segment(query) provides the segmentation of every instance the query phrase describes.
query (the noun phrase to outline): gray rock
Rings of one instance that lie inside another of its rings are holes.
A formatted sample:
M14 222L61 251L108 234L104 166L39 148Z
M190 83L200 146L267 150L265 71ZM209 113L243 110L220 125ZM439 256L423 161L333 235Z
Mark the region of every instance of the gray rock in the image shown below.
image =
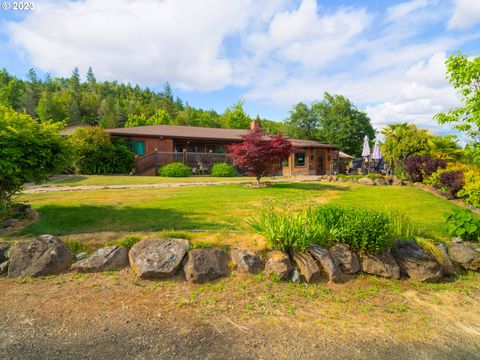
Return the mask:
M271 277L272 275L280 280L285 280L289 278L289 276L293 269L293 267L288 254L278 250L274 250L269 252L267 261L265 267L265 272L268 277Z
M330 281L335 283L339 283L347 281L345 274L343 274L339 267L333 258L330 254L328 250L317 245L312 245L309 247L309 251L313 258L318 261L325 272L327 274Z
M293 260L297 266L300 272L302 279L307 283L312 283L320 277L321 273L320 269L315 261L312 256L308 253L301 253L294 251L293 254Z
M19 220L17 219L12 218L4 220L2 224L3 228L8 228L14 226Z
M24 213L24 216L29 219L31 220L35 220L38 219L39 215L36 211L31 208L27 208Z
M354 274L360 271L360 265L358 257L356 253L350 250L349 244L337 244L331 247L329 251L331 255L342 271L343 273L350 274Z
M442 266L444 275L450 276L455 275L458 269L459 271L459 266L452 262L451 258L450 258L448 253L448 249L446 245L442 243L435 243L435 245L438 249L443 255L443 261L440 265Z
M400 179L395 177L394 179L393 177L392 184L394 186L404 186L405 184L405 182L404 181Z
M9 261L5 261L2 263L0 263L0 276L7 275L8 271L9 263Z
M299 270L296 268L295 267L291 273L290 278L290 280L294 283L301 283L301 276Z
M451 239L452 243L461 243L464 241L459 237L454 237Z
M86 252L83 252L76 254L76 260L79 261L84 259L88 257L88 254Z
M453 243L449 246L448 251L450 256L453 261L461 266L467 270L480 271L480 246L472 242L464 241L466 242L461 242Z
M260 257L257 253L244 249L232 249L231 254L232 259L235 263L237 270L248 273L256 274L260 272L264 269L264 265Z
M162 278L174 275L179 267L189 248L189 244L187 240L183 239L168 238L164 239L152 238L148 238L140 241L133 246L129 253L129 258L130 264L138 276L143 279Z
M391 249L392 255L400 268L400 273L415 280L422 281L435 281L439 279L443 276L443 271L442 267L432 255L426 251L419 245L413 241L397 240Z
M116 245L112 246L99 249L89 257L77 262L70 268L79 272L98 272L116 270L128 266L128 251L126 248Z
M230 259L227 253L217 248L207 248L203 249L194 249L189 252L184 262L184 271L186 280L193 283L202 283L214 280L224 276L229 275L231 271L229 265Z
M383 178L379 178L374 180L375 185L380 186L385 186L389 185L389 184L386 179Z
M369 274L387 278L398 279L400 278L400 269L394 258L392 256L389 251L384 251L377 254L363 254L361 258L361 270L364 272Z
M358 179L358 183L363 185L367 185L371 186L375 185L374 179L373 181L372 179L365 177Z
M71 262L75 257L60 239L51 235L43 235L31 240L26 240L16 243L11 249L9 254L10 262L8 276L9 278L26 277L33 277L50 275L62 273L68 271Z
M1 242L0 245L0 263L2 263L8 259L8 251L10 247L10 244L6 242Z

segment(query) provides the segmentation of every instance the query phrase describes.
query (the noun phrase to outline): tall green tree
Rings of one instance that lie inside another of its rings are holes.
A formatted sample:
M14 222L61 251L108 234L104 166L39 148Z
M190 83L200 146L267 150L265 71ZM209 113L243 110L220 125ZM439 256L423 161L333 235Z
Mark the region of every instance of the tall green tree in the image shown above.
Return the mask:
M471 140L467 145L467 151L470 158L478 165L480 165L480 57L470 57L460 52L451 56L446 60L447 74L447 78L461 96L464 106L452 109L446 113L438 113L435 117L440 124L453 124L453 128L466 135Z
M320 133L319 128L319 119L312 110L309 106L301 102L294 106L294 107L290 112L290 116L284 121L288 129L288 135L291 137L301 139L309 139L313 140L318 139Z
M222 116L222 123L223 127L227 128L238 129L248 129L250 125L251 120L249 115L245 111L243 107L245 102L239 101L232 106L226 109L226 110Z
M314 117L318 119L318 124L320 129L318 138L323 141L339 146L348 154L354 156L360 156L365 135L367 135L372 141L375 137L375 131L371 124L371 120L365 112L359 111L346 97L339 95L332 95L326 92L322 101L312 104L312 110Z

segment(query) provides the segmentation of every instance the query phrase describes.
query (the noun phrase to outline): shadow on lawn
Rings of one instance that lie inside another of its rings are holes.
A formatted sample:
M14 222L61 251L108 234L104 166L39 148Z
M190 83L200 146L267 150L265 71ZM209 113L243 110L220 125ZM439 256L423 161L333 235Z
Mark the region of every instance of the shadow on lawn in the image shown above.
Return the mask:
M198 218L200 214L190 213L184 213L170 209L125 207L81 205L77 206L65 206L47 205L38 208L40 216L38 222L27 227L15 235L39 235L43 234L62 235L74 233L109 231L158 231L168 229L175 230L180 229L187 230L200 229L204 230L223 229L230 230L233 226L223 223L217 223Z
M315 190L323 191L328 190L344 191L349 190L350 186L340 186L328 184L318 183L272 183L270 188L283 189L308 190L310 191Z

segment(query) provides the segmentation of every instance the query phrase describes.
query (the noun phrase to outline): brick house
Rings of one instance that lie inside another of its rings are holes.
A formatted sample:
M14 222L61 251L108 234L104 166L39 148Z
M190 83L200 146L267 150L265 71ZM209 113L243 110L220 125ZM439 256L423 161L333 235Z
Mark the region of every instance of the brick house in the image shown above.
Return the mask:
M212 164L218 162L231 162L226 153L226 145L242 142L242 136L250 130L161 125L154 125L129 128L106 129L112 135L126 138L128 146L137 156L136 161L136 173L144 175L154 175L159 166L176 161L183 162L195 170L202 171L208 171ZM293 139L289 138L294 148L294 152L290 156L288 160L272 169L272 174L285 176L300 175L318 175L336 173L339 156L339 148L330 144L309 140ZM252 120L251 128L260 126L258 120Z

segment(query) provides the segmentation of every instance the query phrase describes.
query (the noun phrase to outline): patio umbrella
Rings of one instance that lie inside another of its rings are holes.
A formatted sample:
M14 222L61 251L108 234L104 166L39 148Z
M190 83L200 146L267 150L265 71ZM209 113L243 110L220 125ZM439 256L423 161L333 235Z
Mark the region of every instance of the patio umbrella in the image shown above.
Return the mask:
M379 144L377 140L374 147L372 157L373 160L381 160L383 156L381 152Z
M369 139L367 135L366 135L364 139L362 154L362 157L367 157L367 159L370 155L370 150Z

